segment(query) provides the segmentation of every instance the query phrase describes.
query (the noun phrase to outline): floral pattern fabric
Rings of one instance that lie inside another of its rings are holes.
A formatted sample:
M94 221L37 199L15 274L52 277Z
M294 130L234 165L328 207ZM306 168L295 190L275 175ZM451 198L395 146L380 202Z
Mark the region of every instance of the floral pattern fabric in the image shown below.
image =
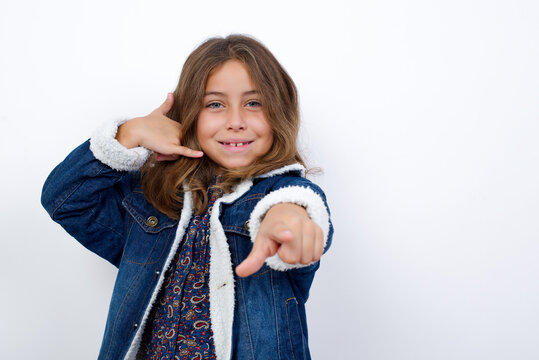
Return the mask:
M209 187L209 202L205 213L192 217L184 238L165 276L164 282L148 319L141 346L137 359L169 359L173 360L194 359L216 359L210 317L209 280L210 253L209 236L209 221L214 202L221 195L221 191ZM215 177L214 182L219 180Z

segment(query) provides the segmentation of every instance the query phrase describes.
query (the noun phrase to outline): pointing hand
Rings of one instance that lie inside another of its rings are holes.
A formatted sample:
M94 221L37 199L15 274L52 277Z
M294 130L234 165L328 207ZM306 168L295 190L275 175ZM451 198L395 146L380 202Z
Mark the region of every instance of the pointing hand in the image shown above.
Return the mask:
M306 265L319 260L323 252L323 234L321 228L309 218L307 211L302 207L298 205L290 203L281 203L272 207L266 214L263 221L262 221L250 254L236 268L237 275L241 277L245 277L253 274L261 268L267 258L277 253L282 261L291 264L296 264L300 263Z

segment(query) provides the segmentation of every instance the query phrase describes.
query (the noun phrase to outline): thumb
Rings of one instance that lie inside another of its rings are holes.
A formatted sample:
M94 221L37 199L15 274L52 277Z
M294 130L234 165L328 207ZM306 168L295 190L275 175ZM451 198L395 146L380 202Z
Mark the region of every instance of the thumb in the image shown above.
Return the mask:
M279 244L270 239L266 237L261 236L257 236L257 238L250 253L236 268L236 274L241 277L246 277L251 275L258 271L263 265L265 261L265 259L275 254L278 250Z
M167 97L164 103L163 104L159 106L157 110L162 114L165 115L169 112L173 105L174 101L174 97L172 93L167 93Z

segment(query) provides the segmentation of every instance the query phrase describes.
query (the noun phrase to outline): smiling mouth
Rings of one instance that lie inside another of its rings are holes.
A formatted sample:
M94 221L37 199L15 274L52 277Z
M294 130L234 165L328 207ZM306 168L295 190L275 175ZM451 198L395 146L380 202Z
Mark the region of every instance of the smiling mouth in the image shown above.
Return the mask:
M235 142L227 142L219 141L220 144L228 146L239 147L243 146L248 145L254 142L255 141L251 141Z

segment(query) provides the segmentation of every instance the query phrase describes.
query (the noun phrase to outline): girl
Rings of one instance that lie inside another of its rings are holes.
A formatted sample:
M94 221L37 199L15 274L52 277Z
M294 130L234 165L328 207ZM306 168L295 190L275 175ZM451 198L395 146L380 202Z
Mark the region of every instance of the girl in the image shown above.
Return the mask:
M147 116L105 125L54 169L43 186L42 203L51 216L84 246L119 268L111 302L99 359L308 359L307 330L304 305L321 255L329 247L333 232L324 193L304 176L305 170L296 146L299 123L298 101L294 83L272 54L259 42L247 36L232 35L225 38L212 38L200 45L186 60L176 89L161 106Z

